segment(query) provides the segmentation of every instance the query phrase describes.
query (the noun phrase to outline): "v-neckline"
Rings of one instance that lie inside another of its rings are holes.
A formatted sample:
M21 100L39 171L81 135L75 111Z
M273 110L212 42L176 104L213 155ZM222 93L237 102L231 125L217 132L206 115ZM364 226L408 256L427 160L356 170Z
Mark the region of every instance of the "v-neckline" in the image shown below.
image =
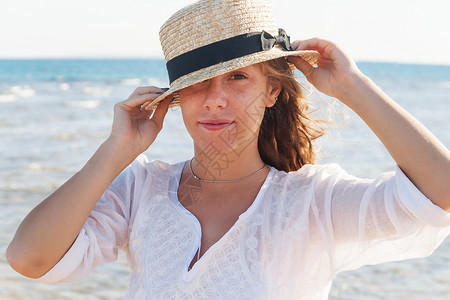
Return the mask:
M265 179L252 204L248 207L246 211L239 215L238 219L220 239L210 246L200 258L195 262L190 270L188 269L194 258L194 256L201 245L202 231L201 225L197 217L180 203L178 196L178 190L181 178L181 175L185 165L188 161L181 162L176 174L173 183L173 188L171 188L171 201L175 206L176 209L183 215L193 221L195 230L196 237L195 241L190 250L187 261L185 261L183 268L183 278L187 281L191 280L202 266L204 262L216 248L220 246L227 237L241 220L246 218L252 214L258 207L270 183L275 171L273 167L269 166L270 170Z

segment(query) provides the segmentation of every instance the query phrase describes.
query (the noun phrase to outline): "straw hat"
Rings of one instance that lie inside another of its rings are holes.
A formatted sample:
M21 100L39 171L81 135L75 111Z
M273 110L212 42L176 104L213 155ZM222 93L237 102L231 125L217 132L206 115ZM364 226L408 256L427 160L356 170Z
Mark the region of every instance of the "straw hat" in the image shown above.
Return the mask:
M268 0L201 0L180 10L170 17L163 25L160 30L160 39L166 62L171 87L148 105L145 109L154 109L158 103L168 96L174 94L170 107L179 106L179 101L177 91L210 78L257 63L282 57L293 56L300 56L314 66L321 56L315 51L292 51L290 46L289 37L284 30L277 28Z

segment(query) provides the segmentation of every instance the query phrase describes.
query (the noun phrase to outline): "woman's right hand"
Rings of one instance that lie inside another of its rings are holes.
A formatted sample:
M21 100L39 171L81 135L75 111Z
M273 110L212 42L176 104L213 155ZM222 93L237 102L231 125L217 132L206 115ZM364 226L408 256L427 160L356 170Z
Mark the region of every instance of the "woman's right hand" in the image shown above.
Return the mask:
M166 90L153 86L139 87L131 94L127 100L117 103L114 107L114 115L112 129L109 139L111 141L125 150L130 151L133 156L137 156L146 150L154 141L157 135L161 130L163 126L163 121L171 101L173 97L170 96L160 102L155 110L145 110L143 107L158 97L158 96Z
M154 111L146 111L140 107L153 100L165 90L155 87L140 87L133 92L128 99L115 105L114 110L114 119L111 134L107 141L103 143L83 168L53 193L32 210L22 222L8 248L6 255L9 263L16 271L30 278L38 278L50 270L64 255L75 241L93 208L106 189L122 170L134 159L151 145L160 131L172 97L168 97L161 102Z

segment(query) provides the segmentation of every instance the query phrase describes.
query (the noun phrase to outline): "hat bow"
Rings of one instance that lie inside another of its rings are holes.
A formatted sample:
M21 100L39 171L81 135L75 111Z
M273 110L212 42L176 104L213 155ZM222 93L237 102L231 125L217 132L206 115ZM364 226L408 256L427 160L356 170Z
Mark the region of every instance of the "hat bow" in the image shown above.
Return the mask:
M292 51L291 45L290 42L290 38L287 34L284 29L280 28L277 30L279 31L279 35L274 37L269 33L263 30L261 34L261 39L262 49L266 51L271 49L276 45L280 45L284 50L288 51Z

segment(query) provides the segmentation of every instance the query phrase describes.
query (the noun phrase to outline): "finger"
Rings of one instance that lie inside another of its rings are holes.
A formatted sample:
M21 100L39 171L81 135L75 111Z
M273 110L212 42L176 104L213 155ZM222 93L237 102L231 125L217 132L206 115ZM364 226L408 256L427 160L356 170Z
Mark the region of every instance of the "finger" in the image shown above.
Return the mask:
M133 96L148 94L148 93L163 92L167 90L169 88L161 88L154 86L145 86L143 87L139 87L134 90L130 97Z
M148 103L146 102L142 107L147 110L155 110L156 108L162 100L158 101L157 103L153 103L156 99L156 98L154 99ZM169 98L173 100L174 98L173 94L166 96L166 98Z
M154 111L153 115L150 120L154 120L158 126L158 127L161 131L163 124L163 122L168 110L170 104L173 98L174 97L167 97L159 103L157 107Z
M311 76L315 69L313 66L312 66L305 60L300 57L296 56L292 56L288 58L288 61L294 64L297 69L299 70L307 77Z
M302 41L303 40L297 40L291 43L291 48L292 46L293 50L300 50L299 47L299 46ZM302 50L304 50L303 48Z
M327 40L318 38L311 38L313 39L302 40L298 40L292 43L291 45L293 49L298 51L305 50L314 50L318 51L321 55L325 55L330 54L330 52L333 47L337 47L335 44Z
M144 94L142 95L130 96L130 98L126 100L121 102L120 105L132 109L137 107L141 108L140 107L147 102L151 102L159 96L159 95L163 93L159 91L157 92Z
M148 107L149 104L153 102L154 101L148 100L150 101L147 101L140 106L140 109L144 111L144 110L147 111L149 111L145 108Z

